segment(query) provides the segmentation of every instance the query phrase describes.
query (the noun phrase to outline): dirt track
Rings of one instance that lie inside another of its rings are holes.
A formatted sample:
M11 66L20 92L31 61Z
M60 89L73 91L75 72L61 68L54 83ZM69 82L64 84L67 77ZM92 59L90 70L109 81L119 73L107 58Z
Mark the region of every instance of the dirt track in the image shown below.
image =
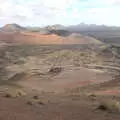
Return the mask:
M111 80L112 77L108 74L107 76L107 73L101 73L94 71L91 70L86 68L80 67L82 68L72 68L72 70L66 69L65 69L59 74L54 76L53 74L53 76L49 75L48 76L46 75L48 77L43 77L43 79L42 80L38 79L37 80L35 75L34 75L27 78L22 78L22 80L20 80L19 79L18 84L24 87L25 88L33 88L39 91L60 92L65 90L74 88L79 87L86 86L92 84L97 84L107 81Z

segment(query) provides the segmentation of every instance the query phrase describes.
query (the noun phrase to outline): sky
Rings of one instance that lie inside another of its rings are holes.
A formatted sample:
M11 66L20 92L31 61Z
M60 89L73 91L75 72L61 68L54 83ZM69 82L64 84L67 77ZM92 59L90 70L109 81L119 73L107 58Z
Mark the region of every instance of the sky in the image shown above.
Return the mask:
M43 26L56 24L69 25L73 25L83 23L90 24L94 24L103 25L101 24L112 26L120 26L120 0L0 0L0 26L5 25L3 24L16 23L25 26Z

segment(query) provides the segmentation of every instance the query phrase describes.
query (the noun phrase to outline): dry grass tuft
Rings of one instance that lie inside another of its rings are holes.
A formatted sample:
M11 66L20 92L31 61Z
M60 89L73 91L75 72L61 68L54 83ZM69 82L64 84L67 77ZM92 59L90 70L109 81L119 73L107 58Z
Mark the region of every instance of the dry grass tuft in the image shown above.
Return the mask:
M16 91L16 97L26 96L25 95L27 94L23 91L21 90L17 90L19 91Z
M93 93L90 93L86 96L91 97L95 97L97 96Z
M28 100L27 103L29 105L45 105L45 103L39 99L39 96L33 96L33 98Z

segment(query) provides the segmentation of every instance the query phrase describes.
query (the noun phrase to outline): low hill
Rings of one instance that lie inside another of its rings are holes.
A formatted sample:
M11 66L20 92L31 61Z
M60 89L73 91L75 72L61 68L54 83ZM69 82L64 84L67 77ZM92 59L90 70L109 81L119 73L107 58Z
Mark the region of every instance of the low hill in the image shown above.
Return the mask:
M21 25L15 24L7 24L0 29L0 30L6 32L14 32L26 30L26 28L19 26Z
M102 42L94 38L87 36L86 36L79 34L72 34L64 38L63 43L64 44L70 43L71 44L102 44Z
M30 32L14 32L10 33L0 32L0 41L10 43L14 44L13 43L29 44L100 44L101 42L91 37L80 36L80 35L76 37L77 36L71 36L71 35L66 37L62 37L54 34L44 35L43 35L38 32L39 33L35 32L34 33Z

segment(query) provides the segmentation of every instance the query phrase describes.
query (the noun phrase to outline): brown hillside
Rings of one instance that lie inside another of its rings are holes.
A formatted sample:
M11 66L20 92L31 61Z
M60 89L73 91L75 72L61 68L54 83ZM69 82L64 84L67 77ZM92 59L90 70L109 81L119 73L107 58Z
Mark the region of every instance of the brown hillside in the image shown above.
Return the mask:
M6 32L0 31L0 41L9 43L13 43L28 44L88 44L90 43L97 44L101 43L99 41L93 38L85 37L81 36L77 37L73 36L64 37L58 36L54 34L46 35L42 35L38 32L33 32L35 33L31 32Z
M2 31L7 32L11 32L24 31L27 29L23 27L22 27L17 24L7 24L1 28Z
M53 35L41 35L38 33L28 33L16 32L12 33L14 32L10 33L4 32L0 32L0 41L3 41L9 43L15 43L30 44L58 44L62 43L59 41L61 41L59 36Z

